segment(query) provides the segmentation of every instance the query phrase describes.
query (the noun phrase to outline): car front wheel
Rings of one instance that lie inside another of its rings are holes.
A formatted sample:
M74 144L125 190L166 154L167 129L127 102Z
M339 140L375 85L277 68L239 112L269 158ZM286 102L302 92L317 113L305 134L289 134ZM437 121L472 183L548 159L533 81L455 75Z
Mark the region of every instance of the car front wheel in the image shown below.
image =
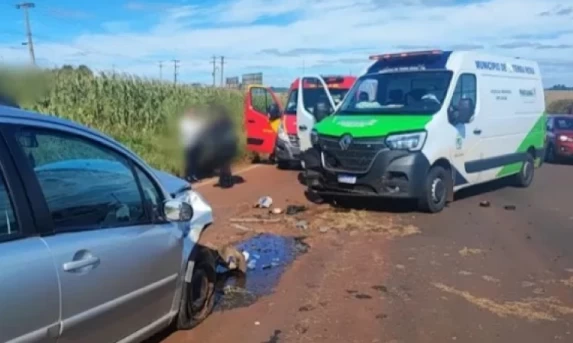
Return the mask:
M206 248L201 247L197 247L199 250L195 258L195 264L192 275L191 282L183 281L179 311L176 325L177 329L184 330L192 329L202 322L212 311L214 306L215 298L216 264L216 259L213 253Z

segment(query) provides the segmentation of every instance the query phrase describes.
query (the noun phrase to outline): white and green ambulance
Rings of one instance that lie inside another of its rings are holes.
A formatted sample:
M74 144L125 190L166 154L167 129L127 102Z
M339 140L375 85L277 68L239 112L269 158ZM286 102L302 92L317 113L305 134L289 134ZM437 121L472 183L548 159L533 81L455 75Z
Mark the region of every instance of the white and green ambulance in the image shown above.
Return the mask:
M432 213L441 211L457 190L504 177L512 177L518 186L527 187L533 180L535 168L541 164L545 137L545 106L543 88L539 67L536 62L515 58L509 58L472 51L429 51L371 56L372 63L356 82L334 113L314 125L307 146L302 146L310 192L324 196L339 197L358 196L416 198L421 209ZM307 119L301 111L299 121Z

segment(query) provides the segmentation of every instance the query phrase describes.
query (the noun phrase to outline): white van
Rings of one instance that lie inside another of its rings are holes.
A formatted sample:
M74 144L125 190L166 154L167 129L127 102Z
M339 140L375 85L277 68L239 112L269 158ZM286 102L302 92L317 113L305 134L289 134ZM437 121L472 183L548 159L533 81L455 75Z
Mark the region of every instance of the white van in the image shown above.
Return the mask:
M545 139L545 105L542 81L538 64L532 61L491 55L473 51L435 51L428 51L371 56L372 63L347 94L334 113L315 125L311 135L312 150L304 154L310 191L324 196L343 197L352 195L409 198L417 198L421 209L431 212L441 211L457 190L511 175L519 186L526 187L532 182L535 167L540 165Z

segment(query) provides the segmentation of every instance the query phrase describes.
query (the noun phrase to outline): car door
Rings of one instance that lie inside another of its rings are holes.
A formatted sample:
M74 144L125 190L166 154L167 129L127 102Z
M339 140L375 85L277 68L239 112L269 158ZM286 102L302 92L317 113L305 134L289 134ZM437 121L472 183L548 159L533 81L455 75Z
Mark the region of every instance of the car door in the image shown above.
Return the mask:
M55 342L60 332L60 298L59 287L56 269L50 252L43 239L38 236L32 214L22 184L2 139L0 139L0 342L29 342L48 343Z
M27 178L26 186L29 194L44 195L35 198L37 208L44 211L44 221L52 226L52 234L44 238L45 244L51 250L60 281L62 300L61 308L62 332L58 342L115 342L155 323L169 318L181 264L182 244L182 232L174 225L160 221L152 203L159 204L162 196L146 170L100 137L73 129L15 126L6 131L20 174Z
M299 79L298 88L297 110L296 114L297 132L299 139L301 152L307 150L312 147L310 139L310 134L316 121L314 114L312 112L315 105L321 98L325 99L329 102L331 110L335 108L335 105L324 80L319 76L304 76Z
M467 183L471 184L479 182L481 173L485 170L483 165L482 154L482 144L481 144L483 125L483 114L480 113L480 104L477 92L477 80L475 74L462 72L457 79L452 97L449 106L449 111L456 107L460 99L471 99L475 106L474 118L469 123L463 124L458 123L454 125L455 131L455 142L451 142L450 147L450 155L452 163L457 170L465 180L462 183L461 178L457 177L457 184Z
M247 90L247 94L245 97L244 114L247 137L247 150L264 154L272 154L274 151L277 137L278 127L280 123L280 119L275 119L271 120L268 113L269 106L274 103L280 107L280 103L277 97L270 88L258 85L250 85Z

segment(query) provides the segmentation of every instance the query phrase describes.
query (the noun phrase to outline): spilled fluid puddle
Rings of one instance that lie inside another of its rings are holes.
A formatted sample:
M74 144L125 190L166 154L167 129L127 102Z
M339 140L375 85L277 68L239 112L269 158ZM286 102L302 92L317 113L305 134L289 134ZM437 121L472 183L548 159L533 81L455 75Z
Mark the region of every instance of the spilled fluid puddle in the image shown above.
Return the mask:
M229 271L220 265L217 270L216 300L215 311L222 311L251 305L262 296L271 294L278 283L287 266L291 264L298 256L307 252L309 247L302 238L281 236L270 234L260 234L240 243L235 246L240 251L247 251L249 255L247 274L234 271Z

